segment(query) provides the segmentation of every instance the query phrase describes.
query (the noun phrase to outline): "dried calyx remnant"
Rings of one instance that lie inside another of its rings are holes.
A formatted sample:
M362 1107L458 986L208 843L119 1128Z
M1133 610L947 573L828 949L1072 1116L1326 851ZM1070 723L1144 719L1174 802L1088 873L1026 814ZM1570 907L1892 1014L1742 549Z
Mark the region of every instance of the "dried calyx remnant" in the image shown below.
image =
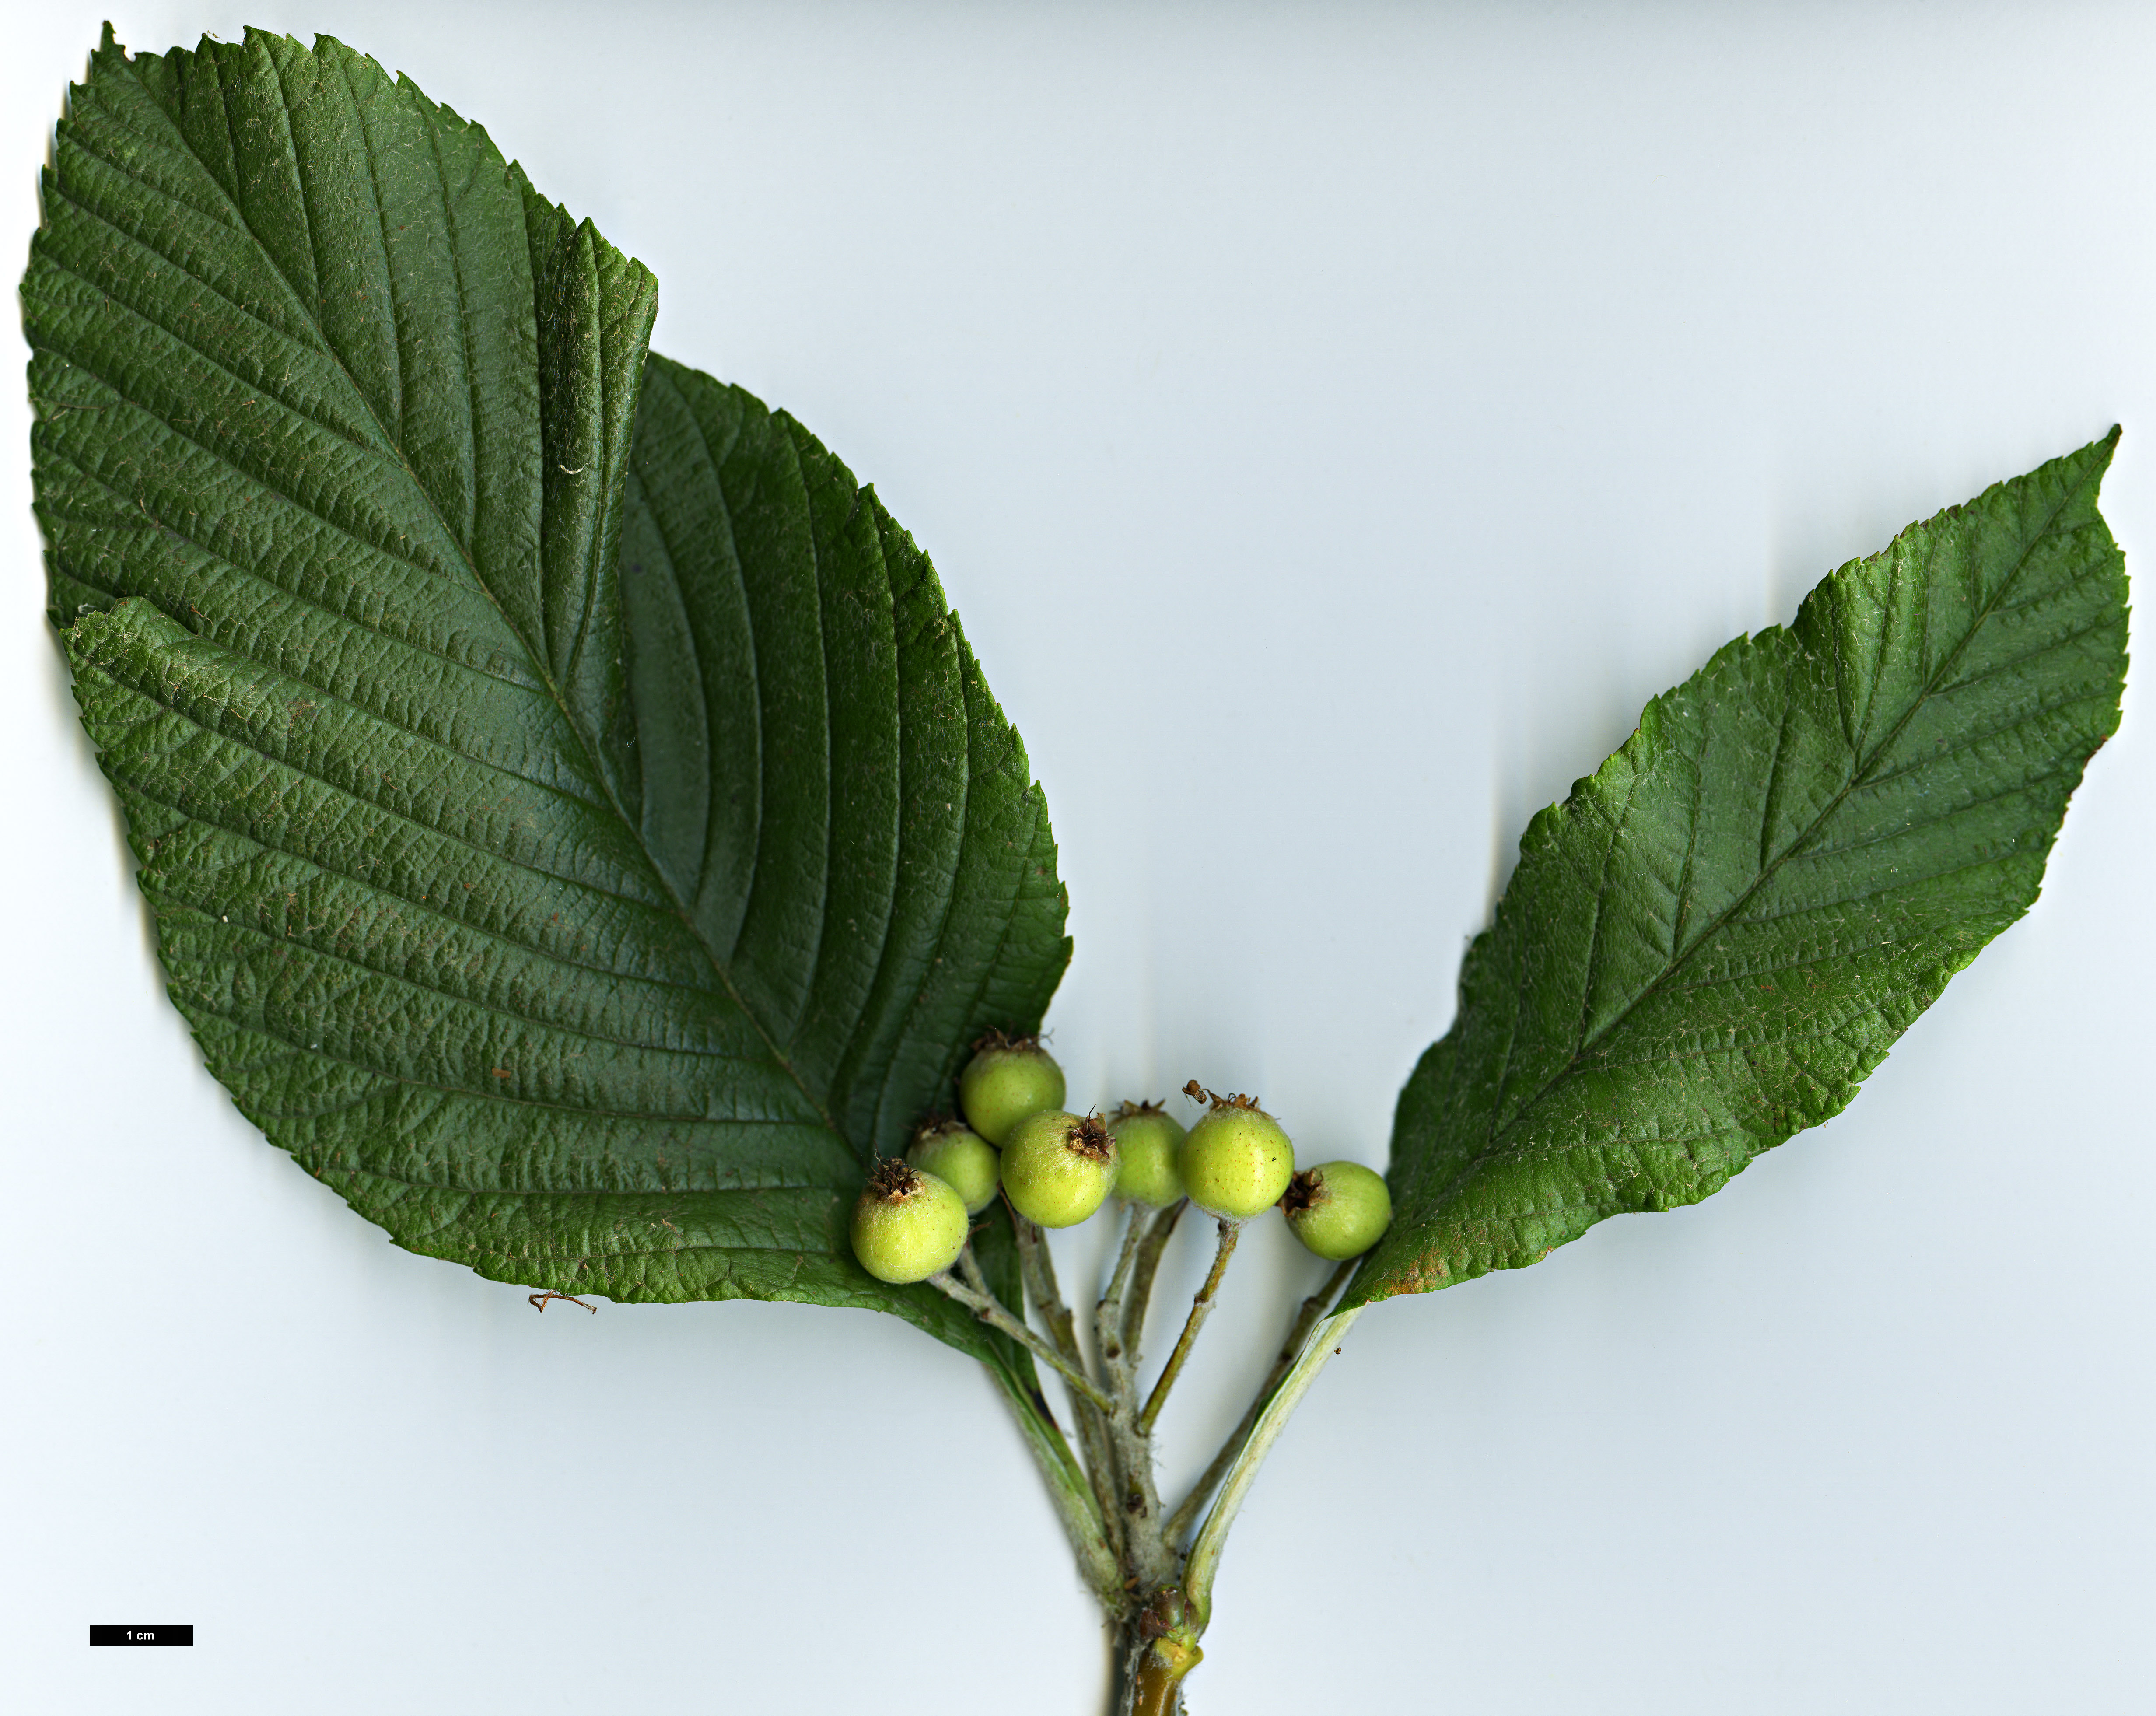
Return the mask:
M854 1207L850 1232L857 1261L876 1279L895 1285L915 1283L944 1272L957 1262L968 1239L969 1215L963 1197L947 1181L918 1170L903 1159L880 1159L871 1167L868 1184Z
M1081 1117L1056 1107L1034 1113L1014 1128L1005 1138L1001 1165L1003 1189L1016 1213L1045 1229L1071 1226L1091 1217L1107 1197L1117 1176L1119 1161L1114 1136L1096 1112Z
M1330 1196L1322 1170L1312 1169L1295 1173L1278 1203L1284 1212L1291 1215L1305 1212L1314 1208Z
M1391 1221L1391 1195L1382 1177L1363 1164L1344 1159L1316 1164L1292 1177L1279 1203L1291 1232L1316 1256L1343 1262L1359 1255L1377 1243Z
M921 1174L901 1158L884 1158L876 1161L870 1174L869 1184L870 1191L880 1198L894 1201L914 1195L921 1190L923 1184Z
M1097 1162L1108 1160L1113 1148L1113 1143L1106 1125L1096 1112L1089 1112L1069 1127L1065 1136L1065 1147L1073 1153Z
M1190 1590L1209 1590L1210 1554L1235 1505L1208 1538L1199 1525L1209 1508L1264 1447L1260 1413L1347 1279L1341 1271L1306 1302L1272 1374L1197 1483L1172 1510L1158 1494L1151 1443L1162 1411L1214 1305L1242 1226L1283 1200L1295 1170L1292 1140L1252 1095L1214 1092L1193 1079L1183 1093L1209 1110L1187 1133L1161 1100L1122 1100L1110 1114L1065 1109L1063 1074L1034 1038L990 1031L957 1080L962 1124L938 1112L922 1117L910 1154L927 1195L907 1196L901 1164L880 1163L861 1205L887 1218L952 1191L956 1163L927 1153L969 1148L993 1159L984 1185L1001 1184L1020 1275L1044 1328L1037 1331L1001 1301L958 1234L937 1235L950 1256L921 1246L872 1262L867 1225L856 1227L856 1251L865 1266L887 1280L924 1280L1060 1375L1070 1387L1082 1463L1050 1473L1090 1583L1122 1630L1128 1713L1168 1716L1181 1679L1199 1661L1204 1603ZM1219 1218L1216 1255L1152 1390L1139 1390L1139 1344L1160 1258L1186 1209L1204 1210ZM1120 1256L1093 1317L1099 1372L1089 1368L1076 1339L1076 1320L1059 1294L1044 1230L1073 1226L1095 1215L1111 1192L1128 1205ZM1330 1208L1340 1190L1313 1170L1302 1184ZM1192 1555L1204 1582L1188 1590L1178 1580ZM995 1132L999 1152L982 1141Z
M1263 1112L1259 1102L1254 1096L1238 1093L1217 1093L1204 1087L1194 1078L1186 1083L1183 1093L1194 1102L1204 1101L1209 1103L1212 1111L1238 1110Z
M1222 1220L1245 1220L1275 1205L1286 1190L1295 1168L1293 1144L1286 1133L1250 1095L1212 1092L1194 1079L1185 1086L1185 1095L1211 1105L1183 1142L1180 1161L1186 1189L1193 1203Z

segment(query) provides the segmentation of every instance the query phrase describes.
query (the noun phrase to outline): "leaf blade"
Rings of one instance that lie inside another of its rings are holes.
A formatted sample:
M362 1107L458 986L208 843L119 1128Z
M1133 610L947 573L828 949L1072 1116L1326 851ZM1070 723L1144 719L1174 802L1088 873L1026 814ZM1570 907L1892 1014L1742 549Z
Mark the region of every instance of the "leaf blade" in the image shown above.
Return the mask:
M1794 624L1732 642L1690 681L1650 704L1632 740L1530 825L1507 896L1463 964L1459 1015L1402 1092L1394 1130L1395 1224L1359 1273L1351 1302L1449 1286L1496 1268L1529 1265L1609 1215L1698 1201L1775 1143L1835 1114L1947 980L2035 899L2046 854L2087 758L2116 727L2125 665L2126 586L2122 559L2095 504L2118 433L1907 531L1883 554L1841 568L1807 598Z
M313 49L253 32L242 43L131 59L108 44L63 122L23 297L52 608L101 764L122 799L174 999L243 1112L401 1245L507 1280L638 1298L770 1297L890 1310L991 1363L1016 1400L1036 1392L1030 1364L936 1293L878 1284L855 1265L843 1227L865 1163L938 1098L970 1035L1036 1024L1069 954L1046 819L1015 737L984 691L925 557L806 431L704 377L694 383L765 436L799 480L767 496L753 552L671 592L620 576L624 538L755 509L759 496L671 461L644 383L651 277L535 189L477 128L326 37ZM909 723L937 732L963 706L962 742L935 753L957 790L942 811L894 786ZM902 680L901 619L943 640L948 671ZM990 852L983 804L1021 809L1031 843ZM955 911L968 865L994 883ZM904 912L904 958L873 933Z

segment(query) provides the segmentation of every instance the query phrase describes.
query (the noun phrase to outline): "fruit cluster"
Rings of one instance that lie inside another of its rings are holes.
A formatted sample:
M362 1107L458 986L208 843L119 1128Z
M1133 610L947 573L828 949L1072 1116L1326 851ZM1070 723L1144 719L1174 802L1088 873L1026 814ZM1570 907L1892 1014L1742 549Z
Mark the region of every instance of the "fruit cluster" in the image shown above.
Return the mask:
M1225 1221L1241 1222L1277 1205L1303 1245L1327 1260L1351 1259L1373 1245L1390 1220L1390 1196L1381 1176L1353 1162L1331 1162L1297 1173L1292 1142L1276 1120L1247 1096L1216 1096L1192 1081L1184 1093L1208 1104L1208 1112L1188 1131L1158 1102L1122 1103L1108 1118L1066 1111L1064 1072L1036 1039L985 1038L958 1080L962 1119L937 1117L922 1125L904 1160L879 1162L854 1211L850 1236L859 1261L880 1281L903 1284L940 1276L959 1261L970 1223L1001 1190L1017 1215L1044 1228L1069 1228L1090 1218L1112 1194L1127 1202L1164 1209L1184 1199Z

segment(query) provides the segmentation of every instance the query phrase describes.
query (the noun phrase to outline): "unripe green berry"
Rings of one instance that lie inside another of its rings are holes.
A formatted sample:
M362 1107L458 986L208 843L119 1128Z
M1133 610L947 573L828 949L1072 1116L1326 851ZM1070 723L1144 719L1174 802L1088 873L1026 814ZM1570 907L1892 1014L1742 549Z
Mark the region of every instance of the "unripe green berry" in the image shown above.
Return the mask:
M907 1153L907 1160L914 1168L944 1180L959 1193L969 1215L978 1215L994 1199L999 1182L999 1164L997 1150L959 1121L947 1121L922 1128Z
M1107 1123L1122 1161L1115 1186L1116 1195L1128 1201L1163 1209L1183 1198L1184 1188L1178 1159L1186 1129L1155 1103L1127 1104L1122 1104Z
M1383 1233L1391 1220L1391 1200L1384 1179L1368 1168L1351 1161L1327 1163L1294 1176L1281 1202L1289 1225L1305 1246L1321 1257L1337 1261L1357 1256L1370 1248Z
M1185 1092L1209 1097L1212 1109L1188 1132L1179 1158L1183 1178L1190 1200L1214 1215L1234 1219L1253 1217L1279 1200L1294 1172L1293 1145L1282 1128L1249 1097L1214 1097L1192 1081Z
M1120 1162L1116 1143L1105 1124L1096 1115L1081 1117L1056 1108L1036 1112L1017 1123L1005 1141L1001 1166L1004 1188L1013 1206L1024 1217L1043 1227L1059 1228L1076 1225L1093 1215L1115 1184Z
M1004 1145L1014 1127L1029 1116L1045 1111L1060 1110L1065 1097L1065 1081L1061 1069L1040 1046L1038 1037L1007 1038L997 1033L982 1040L960 1078L960 1103L971 1128L992 1144Z
M967 1242L971 1223L963 1198L948 1183L895 1158L877 1162L868 1186L855 1205L850 1233L856 1258L870 1274L886 1282L902 1284L923 1281L949 1268L957 1261Z

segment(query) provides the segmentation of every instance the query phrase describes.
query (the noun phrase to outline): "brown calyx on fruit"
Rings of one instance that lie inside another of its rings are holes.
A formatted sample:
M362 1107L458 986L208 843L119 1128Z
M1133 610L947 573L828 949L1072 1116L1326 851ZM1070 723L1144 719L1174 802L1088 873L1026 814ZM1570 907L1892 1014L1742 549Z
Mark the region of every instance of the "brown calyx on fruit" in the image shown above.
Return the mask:
M1096 1162L1106 1162L1112 1153L1113 1143L1106 1126L1097 1113L1090 1113L1073 1124L1065 1135L1065 1148L1073 1153Z
M917 1123L912 1136L916 1143L946 1133L970 1130L962 1117L942 1110L936 1110L926 1114Z
M1285 1214L1301 1213L1314 1208L1330 1197L1322 1174L1317 1169L1294 1173L1286 1189L1277 1202Z
M1213 1111L1235 1110L1263 1112L1255 1097L1237 1093L1223 1094L1212 1092L1192 1078L1183 1088L1183 1094L1194 1101L1208 1101Z
M1040 1051L1043 1046L1040 1034L1011 1035L997 1029L990 1029L976 1040L972 1046L977 1053L990 1051Z
M1112 1123L1161 1114L1166 1110L1164 1102L1145 1101L1135 1102L1126 1100L1118 1104L1111 1117Z
M894 1202L911 1196L921 1189L922 1182L920 1174L901 1158L880 1159L872 1168L869 1179L869 1189L880 1198Z

